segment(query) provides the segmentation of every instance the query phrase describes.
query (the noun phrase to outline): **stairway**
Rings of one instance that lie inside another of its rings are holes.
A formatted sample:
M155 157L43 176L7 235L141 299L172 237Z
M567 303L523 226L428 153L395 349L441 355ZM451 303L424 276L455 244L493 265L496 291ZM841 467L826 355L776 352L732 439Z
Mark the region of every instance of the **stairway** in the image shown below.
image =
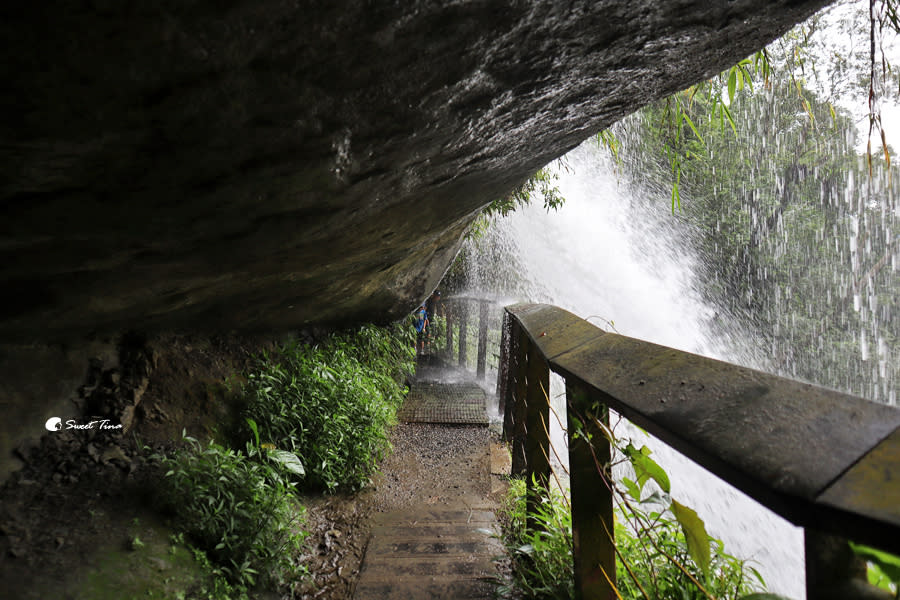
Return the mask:
M461 504L436 507L421 506L387 515L373 528L355 595L356 600L369 600L392 598L429 599L493 599L497 573L493 559L504 552L501 545L492 535L496 530L496 522L492 506L468 508Z
M489 422L485 410L486 394L467 377L432 366L420 368L405 405L398 415L403 427L455 436L465 431L486 433L469 436L480 441L450 452L428 468L427 476L442 484L439 496L420 498L410 506L377 514L371 525L370 536L354 595L355 600L410 599L493 599L499 575L494 560L504 554L495 515L496 505L490 494L497 481L491 476L491 443L485 428Z

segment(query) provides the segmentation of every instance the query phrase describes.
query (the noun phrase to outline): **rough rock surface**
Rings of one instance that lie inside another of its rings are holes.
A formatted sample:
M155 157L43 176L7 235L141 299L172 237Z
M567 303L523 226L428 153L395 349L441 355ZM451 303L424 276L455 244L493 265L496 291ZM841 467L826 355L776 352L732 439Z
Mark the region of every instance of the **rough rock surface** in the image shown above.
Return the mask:
M635 109L736 62L824 4L823 0L573 0L514 0L378 2L336 1L302 3L282 0L112 2L107 0L58 0L0 8L0 30L6 49L0 65L3 122L0 128L0 284L4 290L0 320L0 341L29 342L136 328L182 330L281 329L357 319L384 320L405 314L435 286L457 249L461 233L481 206L512 189L539 167Z

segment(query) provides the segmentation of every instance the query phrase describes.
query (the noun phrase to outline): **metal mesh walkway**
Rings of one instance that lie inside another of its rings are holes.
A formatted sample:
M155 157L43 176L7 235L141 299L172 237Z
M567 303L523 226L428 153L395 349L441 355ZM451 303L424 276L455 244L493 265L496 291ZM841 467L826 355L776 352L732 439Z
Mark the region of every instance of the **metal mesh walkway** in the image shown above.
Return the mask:
M487 413L487 396L484 390L471 380L471 374L449 366L433 356L421 356L417 368L416 378L405 401L398 414L398 421L409 423L452 424L488 426L489 420Z
M489 422L486 410L486 394L477 384L469 382L455 383L447 383L431 381L419 381L413 385L405 402L398 414L398 421L412 423L460 424L488 426Z

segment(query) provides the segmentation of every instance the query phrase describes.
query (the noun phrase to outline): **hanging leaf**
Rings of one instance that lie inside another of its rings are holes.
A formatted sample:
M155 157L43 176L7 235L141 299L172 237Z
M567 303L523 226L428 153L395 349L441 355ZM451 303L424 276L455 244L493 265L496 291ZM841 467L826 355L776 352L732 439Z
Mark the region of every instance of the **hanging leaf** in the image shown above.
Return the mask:
M729 73L727 85L728 95L729 101L729 105L732 104L734 99L737 80L736 68L732 68Z
M682 528L686 539L689 554L702 571L707 576L711 560L710 554L709 537L706 531L704 523L694 510L681 504L672 499L671 509Z
M281 465L294 474L302 476L305 475L305 470L298 456L292 452L284 450L270 450L267 454L272 460Z
M637 501L640 501L641 497L641 490L635 482L628 478L623 478L622 482L625 486L629 495Z
M878 566L883 573L894 582L900 583L900 557L888 553L874 548L863 545L850 542L850 546L854 553L866 560Z
M247 418L246 421L248 424L254 435L256 447L259 447L260 441L257 424L252 418Z
M736 125L731 113L727 106L722 106L724 116L731 128L735 136L737 136Z
M695 125L686 112L683 117L685 121L689 126L693 132L701 142L701 143L706 144L703 138Z
M635 471L638 486L642 490L644 485L648 479L652 479L657 482L662 490L668 494L670 491L670 481L665 471L653 460L648 456L651 452L649 448L645 445L638 451L630 442L625 449L625 453L629 459Z

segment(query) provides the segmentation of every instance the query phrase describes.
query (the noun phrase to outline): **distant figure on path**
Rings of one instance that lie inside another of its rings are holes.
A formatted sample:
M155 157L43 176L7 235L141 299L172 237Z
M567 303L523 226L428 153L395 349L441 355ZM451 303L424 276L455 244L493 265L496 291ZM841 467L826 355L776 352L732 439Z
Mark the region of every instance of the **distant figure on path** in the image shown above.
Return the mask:
M414 326L417 333L416 348L417 355L424 353L425 343L428 321L428 314L424 304L419 307L414 315Z

